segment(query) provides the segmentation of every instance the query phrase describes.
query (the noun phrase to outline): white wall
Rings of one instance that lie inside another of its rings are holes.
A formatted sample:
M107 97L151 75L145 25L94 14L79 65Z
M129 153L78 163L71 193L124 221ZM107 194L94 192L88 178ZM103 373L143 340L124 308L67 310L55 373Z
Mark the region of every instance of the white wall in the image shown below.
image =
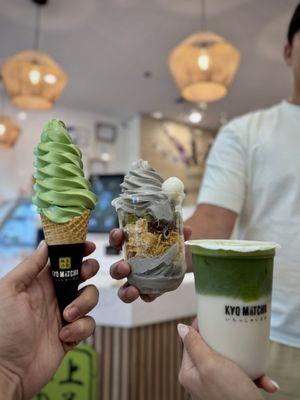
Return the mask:
M87 160L90 156L97 156L99 151L99 147L95 148L93 140L94 124L97 121L109 122L117 124L119 129L117 141L115 145L108 148L112 153L112 161L106 166L97 163L93 168L93 172L122 173L127 171L130 166L131 162L138 158L139 152L139 118L137 117L126 122L125 124L120 121L102 116L96 113L72 109L57 107L49 111L33 112L29 112L27 120L18 122L22 128L22 132L18 141L13 149L0 149L0 200L14 197L22 193L30 195L32 175L34 171L33 163L34 159L33 153L33 149L38 142L42 128L46 122L52 118L58 118L62 120L68 125L84 127L87 132L88 138L88 147L84 151L84 161L87 169L88 165ZM18 110L6 106L6 114L13 116L17 115Z

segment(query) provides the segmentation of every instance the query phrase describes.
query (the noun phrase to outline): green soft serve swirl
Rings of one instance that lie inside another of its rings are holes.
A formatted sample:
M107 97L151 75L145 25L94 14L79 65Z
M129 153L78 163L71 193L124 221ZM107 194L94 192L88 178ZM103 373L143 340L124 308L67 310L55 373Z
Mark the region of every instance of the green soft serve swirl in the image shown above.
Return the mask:
M36 158L34 165L36 169L34 176L35 179L33 203L38 207L38 212L54 222L60 224L68 222L73 218L82 215L85 211L94 209L98 197L91 190L91 185L84 175L81 150L73 144L70 136L67 131L64 123L56 118L47 123L43 130L40 143L34 150Z

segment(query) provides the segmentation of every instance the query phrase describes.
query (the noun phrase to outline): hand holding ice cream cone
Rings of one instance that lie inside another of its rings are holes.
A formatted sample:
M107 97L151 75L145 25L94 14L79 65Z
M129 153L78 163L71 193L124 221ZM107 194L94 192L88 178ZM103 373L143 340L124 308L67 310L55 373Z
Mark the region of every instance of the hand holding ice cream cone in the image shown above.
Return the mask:
M82 159L82 155L78 147L72 143L72 140L63 122L53 118L45 127L42 133L40 142L34 151L36 158L35 165L36 169L33 202L38 208L41 218L46 241L49 247L49 253L56 293L61 311L76 297L80 274L80 269L83 256L83 249L87 231L90 214L97 201L95 194L90 189L90 184L84 175Z

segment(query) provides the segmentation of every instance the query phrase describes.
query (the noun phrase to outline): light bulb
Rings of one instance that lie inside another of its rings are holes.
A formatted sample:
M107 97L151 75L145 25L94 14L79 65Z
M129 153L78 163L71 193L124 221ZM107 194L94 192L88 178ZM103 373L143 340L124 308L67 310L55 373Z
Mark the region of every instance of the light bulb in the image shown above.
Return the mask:
M7 128L6 127L3 123L0 123L0 136L4 135L4 133L5 133Z
M196 124L201 122L202 118L202 116L200 112L196 111L192 111L189 115L189 117L188 117L190 122Z
M19 120L26 120L27 118L27 113L23 111L19 111L21 112L18 112L17 117Z
M102 162L109 162L111 159L111 155L108 153L102 153L100 157L101 157Z
M48 73L50 74L46 74L44 77L44 81L49 84L55 84L57 81L57 77L55 75Z
M210 65L210 58L208 53L206 49L200 49L200 54L198 58L198 65L201 70L206 71L209 69Z
M158 111L156 111L152 113L152 117L156 119L162 119L163 117L163 116L162 112Z
M29 78L30 82L34 85L36 85L40 82L41 76L41 74L39 70L35 69L31 69L29 73Z

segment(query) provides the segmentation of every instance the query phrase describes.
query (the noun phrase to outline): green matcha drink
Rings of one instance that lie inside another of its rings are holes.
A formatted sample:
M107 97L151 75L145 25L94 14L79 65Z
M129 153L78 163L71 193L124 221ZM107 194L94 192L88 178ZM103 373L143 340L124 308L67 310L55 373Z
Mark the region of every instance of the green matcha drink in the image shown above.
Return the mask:
M268 348L270 324L273 266L276 244L265 242L218 240L197 240L186 242L191 247L198 305L198 319L199 329L204 339L212 348L235 362L244 369L251 378L255 379L264 374Z

